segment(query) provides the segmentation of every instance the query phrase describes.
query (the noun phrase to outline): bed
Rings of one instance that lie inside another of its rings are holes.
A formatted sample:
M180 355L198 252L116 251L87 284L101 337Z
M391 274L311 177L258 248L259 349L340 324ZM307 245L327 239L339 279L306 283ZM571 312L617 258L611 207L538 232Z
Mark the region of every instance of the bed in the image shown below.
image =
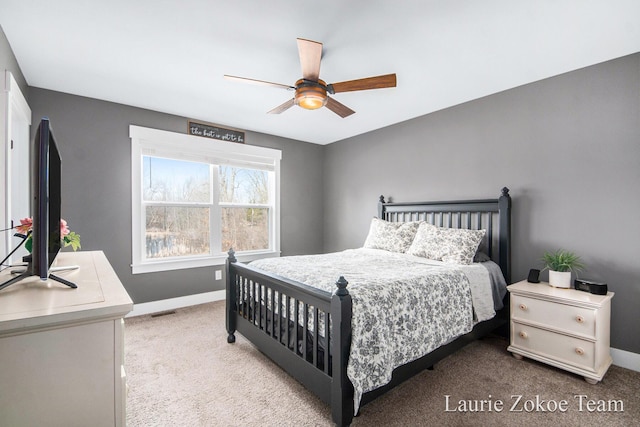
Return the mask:
M510 257L511 199L506 186L497 199L432 202L387 202L381 195L378 205L378 215L373 220L364 247L332 254L275 258L246 264L238 262L232 249L226 263L226 325L229 343L235 342L235 333L239 332L282 368L331 406L333 421L339 426L348 425L359 408L422 370L433 367L435 363L470 342L506 325L508 320L508 293L491 292L493 307L487 308L486 295L483 309L478 296L482 287L494 286L496 276L510 284ZM472 234L476 240L473 252L449 262L421 252L430 248L419 245L419 236L434 236L438 233ZM402 338L392 334L397 342L390 345L375 342L383 332L384 322L403 331ZM391 248L376 246L387 235L373 230L392 230L394 239L408 229L409 239L399 243L394 240ZM435 293L421 297L422 288ZM433 328L428 334L421 328ZM410 316L418 316L418 323Z

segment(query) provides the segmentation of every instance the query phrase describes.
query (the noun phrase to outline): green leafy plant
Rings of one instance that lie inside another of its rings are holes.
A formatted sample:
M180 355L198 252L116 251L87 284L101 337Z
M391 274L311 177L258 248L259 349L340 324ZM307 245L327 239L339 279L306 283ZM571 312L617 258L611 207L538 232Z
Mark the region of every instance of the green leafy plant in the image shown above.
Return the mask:
M548 269L560 272L579 271L583 269L584 265L581 261L579 256L571 252L559 249L554 252L544 252L542 259L546 269Z

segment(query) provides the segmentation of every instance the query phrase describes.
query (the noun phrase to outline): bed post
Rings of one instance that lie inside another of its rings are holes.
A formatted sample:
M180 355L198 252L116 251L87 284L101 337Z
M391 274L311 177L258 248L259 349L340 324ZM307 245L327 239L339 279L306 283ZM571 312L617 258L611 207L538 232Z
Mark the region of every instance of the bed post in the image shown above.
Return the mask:
M511 226L511 199L508 187L503 187L498 203L499 207L499 225L500 229L499 236L499 261L500 265L503 269L503 274L507 284L511 284L511 238L510 234Z
M349 426L354 416L353 387L347 376L347 363L350 351L351 333L352 299L347 289L348 283L342 275L336 283L337 289L331 298L332 337L331 341L332 365L331 404L333 421L339 426Z
M379 198L378 207L378 218L384 220L384 210L385 199L383 195L382 194Z
M226 328L228 333L227 342L230 343L235 343L236 319L236 290L234 285L235 283L235 275L232 271L232 264L238 261L236 260L234 250L231 248L228 252L228 257L226 261Z

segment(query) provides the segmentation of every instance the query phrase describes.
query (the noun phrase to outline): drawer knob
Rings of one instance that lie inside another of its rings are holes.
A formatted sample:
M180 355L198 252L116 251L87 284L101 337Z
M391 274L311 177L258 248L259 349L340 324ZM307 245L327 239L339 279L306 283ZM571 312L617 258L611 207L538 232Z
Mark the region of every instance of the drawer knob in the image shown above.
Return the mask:
M575 350L576 353L581 356L585 353L583 349L579 347L578 346Z
M519 308L524 311L527 311L528 307L523 303L521 303L520 305L519 303Z
M576 321L579 323L584 323L584 318L582 316L578 315L577 317L576 315Z
M524 339L528 338L528 334L524 331L520 331L519 334L519 336L523 339Z

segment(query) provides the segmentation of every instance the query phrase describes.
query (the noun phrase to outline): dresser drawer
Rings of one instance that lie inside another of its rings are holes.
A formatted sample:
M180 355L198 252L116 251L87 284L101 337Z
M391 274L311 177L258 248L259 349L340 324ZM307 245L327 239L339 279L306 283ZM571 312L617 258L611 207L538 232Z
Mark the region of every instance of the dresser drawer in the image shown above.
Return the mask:
M526 350L539 355L548 357L561 362L592 371L595 371L596 351L596 346L595 342L591 342L522 324L512 322L511 328L512 330L512 346Z
M596 332L596 310L553 302L511 294L511 315L513 320L521 320L527 322L531 322L554 329L581 335L586 337L595 338Z

